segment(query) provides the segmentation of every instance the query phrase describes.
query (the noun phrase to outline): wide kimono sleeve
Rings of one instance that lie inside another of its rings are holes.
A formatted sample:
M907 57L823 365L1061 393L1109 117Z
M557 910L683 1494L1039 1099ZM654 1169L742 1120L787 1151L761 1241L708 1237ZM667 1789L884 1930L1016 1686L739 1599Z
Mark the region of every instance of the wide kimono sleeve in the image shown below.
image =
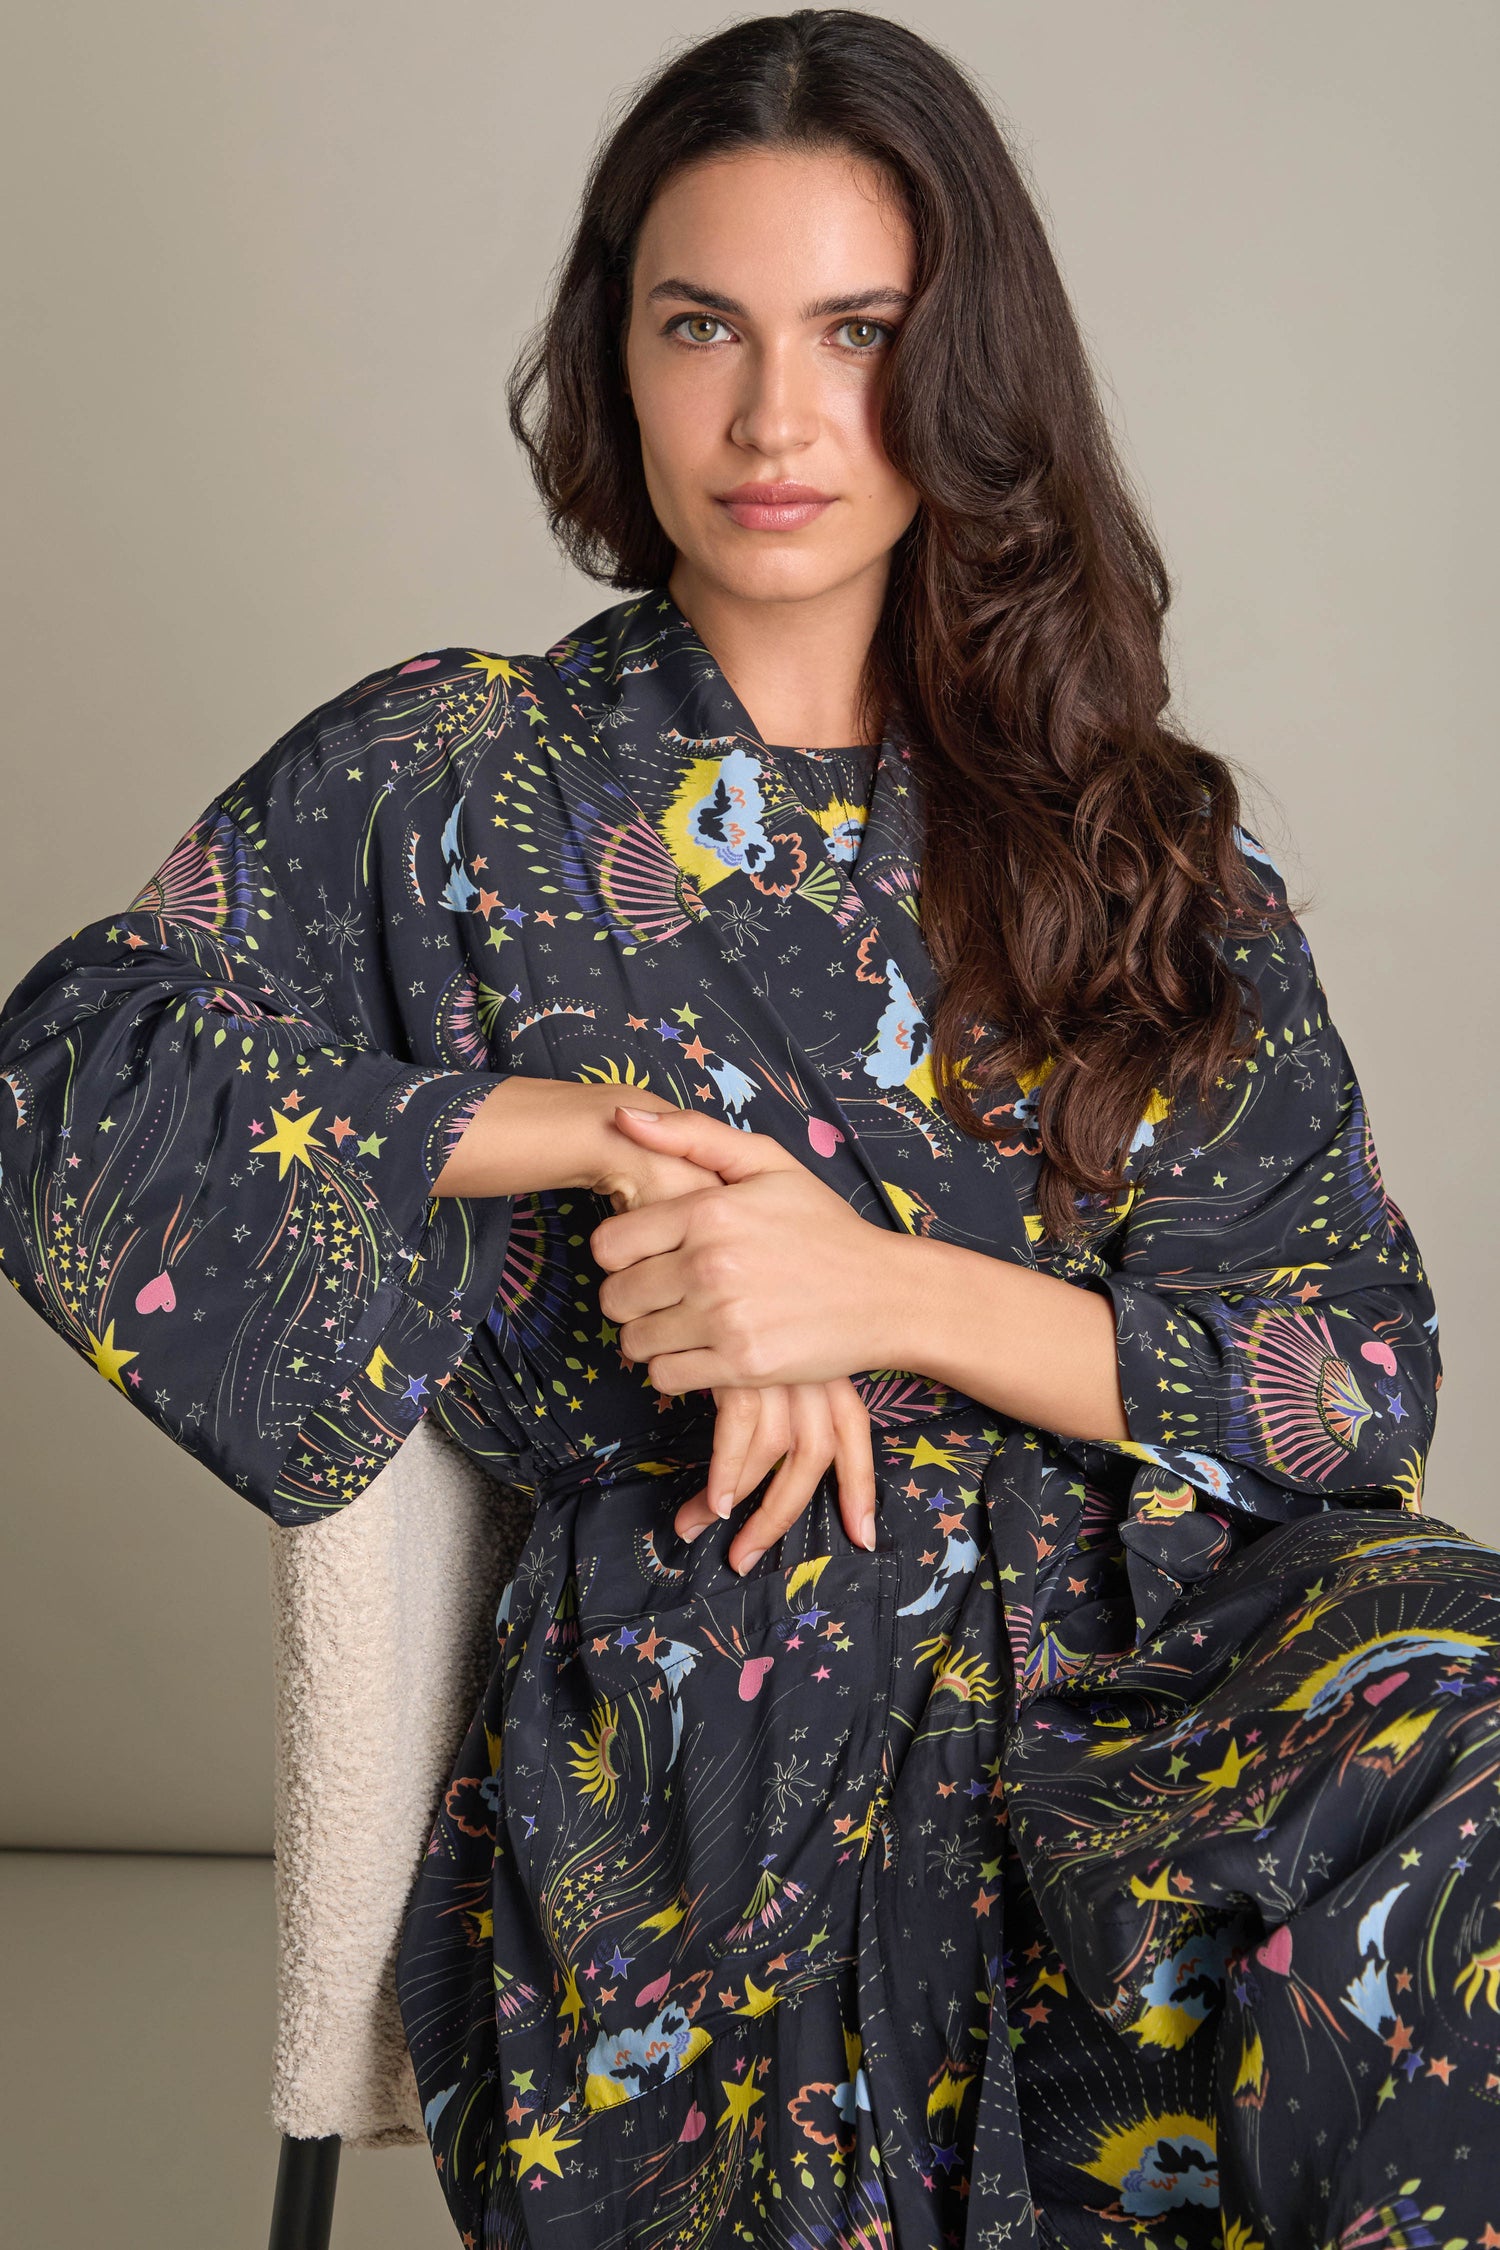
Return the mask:
M407 773L422 770L423 837L454 836L452 762L391 717L390 675L376 675L313 713L195 820L128 904L55 945L19 982L0 1011L0 1262L19 1295L150 1421L278 1524L309 1523L349 1503L376 1475L453 1373L496 1294L511 1216L510 1199L436 1198L431 1189L458 1137L503 1074L492 1052L444 1053L435 1010L407 995L471 987L459 919L424 897L403 790ZM403 788L360 764L388 729L398 735Z
M1418 1506L1440 1379L1435 1308L1412 1231L1384 1187L1360 1086L1328 1009L1305 937L1292 917L1279 928L1229 939L1229 957L1258 993L1263 1022L1253 1057L1227 1075L1217 1103L1143 1121L1132 1158L1128 1209L1102 1281L1114 1300L1122 1393L1133 1442L1169 1453L1197 1485L1258 1514L1301 1514L1309 1503ZM1286 905L1279 876L1256 844L1243 841L1269 903Z

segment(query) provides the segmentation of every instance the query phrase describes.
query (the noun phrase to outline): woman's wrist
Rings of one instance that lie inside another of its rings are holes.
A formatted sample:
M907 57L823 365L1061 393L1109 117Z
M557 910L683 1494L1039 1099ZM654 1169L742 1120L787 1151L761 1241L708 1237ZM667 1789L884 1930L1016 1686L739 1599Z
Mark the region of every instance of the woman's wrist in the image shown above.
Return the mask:
M1120 1391L1114 1308L1109 1296L934 1237L889 1237L888 1274L878 1328L887 1354L879 1362L945 1384L1018 1420L1068 1436L1118 1442L1130 1436Z
M936 1278L931 1260L925 1255L933 1246L924 1238L884 1231L871 1225L876 1238L873 1276L865 1276L861 1322L869 1367L924 1373L913 1353L920 1349L931 1353L937 1346L938 1308L928 1301Z
M612 1111L621 1094L619 1088L514 1074L500 1080L469 1122L433 1186L433 1194L477 1197L524 1194L566 1189L593 1190L611 1162Z

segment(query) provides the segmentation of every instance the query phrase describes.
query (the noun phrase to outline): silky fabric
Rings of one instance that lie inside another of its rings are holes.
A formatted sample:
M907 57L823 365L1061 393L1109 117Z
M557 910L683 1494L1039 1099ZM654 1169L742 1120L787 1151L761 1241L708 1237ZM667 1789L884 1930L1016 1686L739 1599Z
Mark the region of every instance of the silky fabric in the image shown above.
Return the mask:
M936 982L921 930L921 759L897 723L868 751L768 746L664 585L608 607L540 656L434 649L381 670L313 711L205 808L127 907L53 948L0 1012L0 1249L16 1290L145 1415L278 1523L305 1524L354 1501L424 1412L536 1505L530 1539L497 1603L495 1664L414 1884L396 1975L439 2181L466 2245L1099 2245L1500 2244L1500 1930L1493 1819L1500 1555L1417 1512L1439 1376L1434 1305L1409 1228L1383 1187L1361 1095L1296 921L1235 923L1224 940L1263 1017L1255 1052L1202 1105L1153 1099L1133 1140L1123 1194L1081 1206L1082 1239L1061 1248L1040 1225L1034 1082L986 1089L996 1141L960 1133L936 1102L927 1028ZM462 1129L505 1073L640 1086L778 1140L872 1223L1052 1273L1111 1299L1130 1441L1088 1445L1029 1428L910 1369L862 1371L879 1486L876 1551L848 1542L827 1476L808 1511L742 1580L725 1555L754 1498L690 1545L671 1526L709 1458L712 1399L658 1395L600 1314L589 1233L608 1205L577 1191L465 1200L430 1193ZM1241 848L1267 904L1286 903L1274 866L1248 835Z

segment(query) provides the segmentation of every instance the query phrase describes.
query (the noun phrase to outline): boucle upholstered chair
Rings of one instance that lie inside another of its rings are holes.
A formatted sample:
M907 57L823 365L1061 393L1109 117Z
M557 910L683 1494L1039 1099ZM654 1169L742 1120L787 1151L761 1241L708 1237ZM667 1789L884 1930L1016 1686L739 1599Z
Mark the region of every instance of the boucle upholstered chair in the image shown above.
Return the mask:
M404 1910L454 1758L483 1689L495 1651L494 1614L531 1520L530 1499L495 1480L426 1417L356 1500L320 1524L269 1528L276 1705L275 1890L278 1937L277 2022L269 2110L283 2136L270 2250L327 2250L340 2147L379 2148L426 2141L416 2086L397 2006L394 1969Z

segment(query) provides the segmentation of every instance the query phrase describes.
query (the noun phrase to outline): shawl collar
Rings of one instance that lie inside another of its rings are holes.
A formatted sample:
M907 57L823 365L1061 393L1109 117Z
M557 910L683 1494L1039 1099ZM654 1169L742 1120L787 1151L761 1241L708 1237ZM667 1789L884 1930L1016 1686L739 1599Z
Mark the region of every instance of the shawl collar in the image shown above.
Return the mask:
M737 1014L753 1016L763 1049L780 1052L806 1110L806 1140L788 1139L785 1103L767 1104L767 1122L803 1161L852 1192L864 1215L1031 1264L1035 1262L1003 1158L950 1123L933 1096L926 1015L938 981L920 931L921 803L908 742L890 728L875 754L867 814L849 857L833 855L828 827L806 803L781 757L765 744L722 670L664 585L607 608L547 651L548 662L590 735L585 764L559 762L571 824L605 923L625 943L709 941L719 960L705 962L704 982L734 988Z

